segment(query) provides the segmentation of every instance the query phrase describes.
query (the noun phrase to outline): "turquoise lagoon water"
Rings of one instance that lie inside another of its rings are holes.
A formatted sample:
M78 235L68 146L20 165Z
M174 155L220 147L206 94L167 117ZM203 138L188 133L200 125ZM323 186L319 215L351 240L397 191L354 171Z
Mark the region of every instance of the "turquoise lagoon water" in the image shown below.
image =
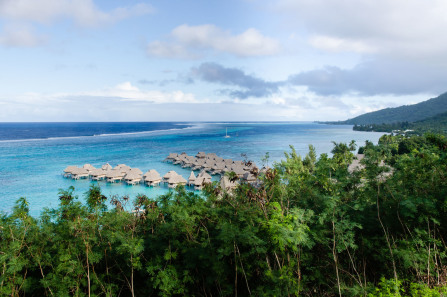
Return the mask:
M155 169L162 175L173 169L187 178L191 171L163 161L170 152L185 152L190 155L195 155L198 151L213 152L222 157L242 160L241 154L246 154L247 158L262 166L261 160L267 151L270 155L270 163L283 159L285 151L289 151L289 145L293 145L299 154L306 155L309 144L313 144L319 154L329 153L333 146L331 141L342 142L356 141L358 145L363 145L366 139L376 143L383 133L361 132L352 131L352 126L340 126L293 122L293 123L122 123L91 125L95 133L89 130L88 125L64 124L59 129L57 123L41 125L37 127L30 123L23 126L0 124L0 150L0 211L10 212L16 200L21 197L25 197L29 200L31 215L38 215L44 207L58 207L58 190L74 186L76 193L81 201L92 181L88 180L74 180L63 178L61 173L67 165L83 166L86 162L98 167L108 162L113 166L124 163L132 167L138 167L144 172L150 169ZM106 196L117 195L129 195L132 199L139 193L154 197L170 191L163 186L151 188L142 185L130 186L121 183L111 184L100 181L101 189ZM224 138L226 128L230 138Z

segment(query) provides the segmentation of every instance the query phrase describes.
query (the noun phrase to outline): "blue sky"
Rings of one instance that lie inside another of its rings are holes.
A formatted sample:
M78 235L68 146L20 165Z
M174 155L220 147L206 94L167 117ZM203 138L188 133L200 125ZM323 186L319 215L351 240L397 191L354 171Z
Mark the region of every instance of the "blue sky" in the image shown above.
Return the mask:
M0 121L232 121L246 120L271 121L341 120L381 108L417 103L447 91L447 34L446 1L390 0L280 0L198 1L48 0L0 0Z

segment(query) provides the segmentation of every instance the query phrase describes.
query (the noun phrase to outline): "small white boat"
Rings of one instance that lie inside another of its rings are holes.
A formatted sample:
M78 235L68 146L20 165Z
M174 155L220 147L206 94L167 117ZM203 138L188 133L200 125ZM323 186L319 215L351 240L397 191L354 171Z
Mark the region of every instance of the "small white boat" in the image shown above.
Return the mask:
M227 133L227 127L226 130L226 134L224 138L230 138L230 137Z

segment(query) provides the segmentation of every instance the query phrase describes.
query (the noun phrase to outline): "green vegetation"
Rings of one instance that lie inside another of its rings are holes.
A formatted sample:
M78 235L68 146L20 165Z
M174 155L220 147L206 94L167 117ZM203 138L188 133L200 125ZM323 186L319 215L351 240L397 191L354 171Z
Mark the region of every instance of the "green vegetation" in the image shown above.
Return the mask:
M361 161L365 168L350 175L346 166L352 162L355 144L334 143L333 157L323 154L317 158L313 146L303 158L291 148L285 159L261 176L262 183L259 187L243 184L230 194L215 186L206 187L203 197L180 188L168 194L154 199L139 194L132 203L128 197L105 197L98 186L93 185L85 195L85 205L78 201L73 188L59 191L60 204L57 209L45 209L39 218L29 216L28 201L24 198L19 199L12 213L0 215L0 296L181 296L250 296L444 296L447 292L447 138L432 134L411 137L384 135L376 146L368 142L361 149L366 157ZM382 161L389 166L381 166Z
M324 123L331 124L366 125L377 124L375 125L410 122L409 123L421 121L435 116L439 114L447 112L447 92L437 97L412 105L407 105L394 108L388 108L364 114L354 118L345 121L331 122L326 122Z
M398 122L417 122L434 116L441 113L447 112L447 92L437 97L427 100L417 104L401 106L394 108L388 108L364 114L340 123L341 124L363 125L372 124L386 124Z
M412 130L411 133L420 135L429 132L441 134L447 134L447 113L444 113L428 118L421 121L411 123L407 122L400 122L388 124L380 124L358 125L354 125L353 130L358 131L366 131L387 132L391 132L397 130L401 131Z

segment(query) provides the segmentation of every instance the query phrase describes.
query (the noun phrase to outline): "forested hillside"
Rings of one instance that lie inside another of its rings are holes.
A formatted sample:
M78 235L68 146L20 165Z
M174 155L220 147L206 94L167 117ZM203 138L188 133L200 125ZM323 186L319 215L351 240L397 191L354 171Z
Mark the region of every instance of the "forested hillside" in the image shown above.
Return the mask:
M354 125L353 130L360 131L390 132L397 131L395 130L403 131L407 131L412 130L408 133L421 134L429 132L432 133L447 134L447 112L437 115L423 120L411 123L407 122L400 122L385 124Z
M431 135L410 137L384 135L376 146L368 142L361 150L365 155L356 171L348 170L348 165L353 163L355 144L334 143L333 158L323 153L318 159L312 145L307 156L299 157L292 148L284 160L262 174L254 173L261 181L257 187L244 182L230 194L216 184L207 186L202 196L179 187L167 195L156 197L105 197L98 186L93 185L80 202L74 189L61 190L59 194L60 204L56 209L47 209L38 217L30 217L27 199L20 198L11 214L0 214L0 296L307 296L445 296L447 291L447 139L443 136ZM229 179L238 179L231 172Z
M411 105L407 105L394 108L388 108L364 114L354 118L334 123L338 124L367 125L370 124L387 124L399 122L413 122L420 121L425 119L447 111L447 92L439 96L417 104Z

